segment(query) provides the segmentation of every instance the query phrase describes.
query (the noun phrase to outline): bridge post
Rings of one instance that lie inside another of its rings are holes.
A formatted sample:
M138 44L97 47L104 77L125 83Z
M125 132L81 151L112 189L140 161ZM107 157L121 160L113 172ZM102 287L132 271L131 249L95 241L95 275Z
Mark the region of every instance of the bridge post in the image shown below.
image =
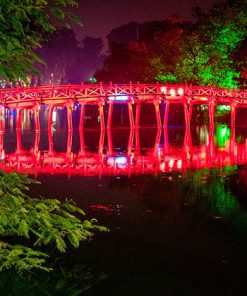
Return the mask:
M22 111L23 109L19 107L17 107L16 110L16 129L21 129L21 121Z
M132 102L129 102L128 105L129 120L130 125L130 129L133 129L134 127L134 120L133 113Z
M98 150L98 154L100 154L100 156L103 152L104 144L105 132L105 128L101 128L99 142Z
M139 128L140 126L140 118L141 104L138 100L136 103L136 109L135 124L136 128Z
M67 102L66 105L67 113L68 129L70 132L73 128L72 115L72 110L73 102Z
M21 152L22 148L21 133L21 129L19 128L18 128L16 130L16 154L18 154L18 156Z
M134 129L131 129L130 131L128 143L127 154L129 156L131 155L133 146L134 133Z
M49 156L52 156L54 153L53 138L51 125L49 125L48 128L48 137L49 149L49 153L48 151ZM52 109L50 113L52 114L53 106Z
M109 155L113 155L113 149L112 136L112 132L111 128L107 128L107 132L108 148L108 153Z
M102 102L98 102L98 106L100 121L100 126L101 130L104 130L105 128L104 115L104 111L103 107L104 103Z
M166 100L165 102L166 104L165 110L164 123L164 127L167 127L168 123L169 116L170 102Z
M169 112L170 107L170 103L167 99L165 102L166 103L164 119L164 142L165 152L168 152L169 146L168 129L167 131L168 126Z
M209 155L210 161L209 159L210 164L210 168L212 165L212 161L214 154L215 149L214 134L214 119L215 107L215 103L212 99L208 104L209 122Z
M113 102L109 102L109 108L108 112L107 127L108 129L111 128L112 122L113 108Z
M34 114L35 128L36 133L40 131L40 125L39 116L40 104L36 104L33 109L34 110Z
M1 106L0 107L0 132L4 131L5 129L5 107Z
M141 155L140 154L140 127L137 127L135 130L135 156Z
M209 121L209 125L210 129L214 129L214 121L215 107L215 103L212 99L211 101L209 101L208 105Z
M80 126L79 132L80 142L80 153L81 155L85 155L85 144L84 135L84 131L82 127Z
M52 117L55 106L56 105L50 105L49 110L50 108L49 112L48 125L48 130L51 130L52 126Z
M154 100L153 104L154 104L155 111L156 117L157 127L160 128L161 128L162 124L161 123L160 108L159 109L160 101L158 100Z
M36 157L37 158L39 150L40 134L40 130L36 130L35 137L34 145L34 149L33 152Z
M84 124L85 110L85 104L83 103L81 103L80 114L80 116L79 129L83 129Z
M236 113L238 105L236 102L232 102L230 106L231 106L231 130L230 143L230 147L231 153L235 154L234 153L234 148L236 143L236 139L235 135L236 135L235 131L236 117Z

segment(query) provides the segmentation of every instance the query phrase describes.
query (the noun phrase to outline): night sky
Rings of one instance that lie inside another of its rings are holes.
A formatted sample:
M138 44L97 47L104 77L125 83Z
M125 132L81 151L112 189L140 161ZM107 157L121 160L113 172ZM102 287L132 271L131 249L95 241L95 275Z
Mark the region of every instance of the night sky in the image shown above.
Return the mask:
M219 2L216 0L78 0L79 4L79 7L73 11L82 19L84 26L83 28L74 28L77 34L78 39L80 40L87 36L104 38L112 29L128 23L132 21L140 22L141 23L147 21L164 19L174 14L179 15L184 20L191 19L191 8L194 6L199 6L205 9L211 8L214 3Z

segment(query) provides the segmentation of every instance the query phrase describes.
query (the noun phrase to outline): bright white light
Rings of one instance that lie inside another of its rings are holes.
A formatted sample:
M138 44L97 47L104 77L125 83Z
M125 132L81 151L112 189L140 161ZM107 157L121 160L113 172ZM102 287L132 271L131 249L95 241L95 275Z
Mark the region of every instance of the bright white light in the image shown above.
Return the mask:
M122 165L127 163L127 157L119 156L121 157L116 157L116 162L117 164L121 164Z
M174 160L172 159L170 159L168 165L171 169L174 165Z
M56 122L56 118L57 114L55 108L52 113L52 122L55 123Z
M129 99L130 98L126 95L118 95L116 96L112 96L108 97L108 100L112 101L116 100L117 101L125 101Z
M181 169L182 165L182 160L178 160L177 163L177 168L180 169Z
M183 88L179 88L178 90L178 94L182 96L184 93L184 89Z
M176 94L175 95L175 90L174 89L170 89L170 94L171 96L175 96Z
M161 92L165 94L166 94L167 90L168 89L164 86L162 87L161 88Z

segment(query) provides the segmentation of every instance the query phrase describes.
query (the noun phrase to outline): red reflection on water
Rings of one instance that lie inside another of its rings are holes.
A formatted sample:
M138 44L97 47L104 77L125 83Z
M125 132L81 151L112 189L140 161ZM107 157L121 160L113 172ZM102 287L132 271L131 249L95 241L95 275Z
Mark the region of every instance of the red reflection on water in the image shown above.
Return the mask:
M247 140L243 141L242 144L238 144L233 132L228 144L223 148L218 148L215 143L214 134L209 130L207 145L193 146L191 140L190 129L186 128L182 146L178 147L169 145L169 138L167 134L167 129L158 128L152 131L156 133L154 138L153 146L146 149L140 145L140 133L138 128L130 130L126 151L117 151L113 149L112 136L112 130L108 129L105 136L105 129L101 130L97 152L87 152L84 146L83 132L80 133L80 141L81 147L78 153L72 153L72 132L68 132L67 145L66 152L55 152L53 145L53 138L50 130L48 130L49 149L46 151L39 151L39 139L40 135L38 131L36 134L33 148L29 151L22 149L21 138L21 132L17 128L17 143L15 153L5 154L3 147L3 142L4 132L0 133L0 169L7 171L16 171L31 174L55 174L80 175L90 176L115 175L150 174L148 173L156 174L160 172L177 171L185 171L189 169L194 169L218 167L237 164L247 164ZM161 134L164 138L164 144L161 145ZM106 135L108 141L104 141Z

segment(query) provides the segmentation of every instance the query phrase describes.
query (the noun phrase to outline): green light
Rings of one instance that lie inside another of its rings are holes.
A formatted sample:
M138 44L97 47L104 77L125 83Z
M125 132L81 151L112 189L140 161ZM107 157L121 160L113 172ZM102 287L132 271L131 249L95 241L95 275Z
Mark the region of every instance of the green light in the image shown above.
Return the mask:
M217 108L217 111L230 111L231 110L231 106L227 105L219 105L215 108Z
M226 143L230 140L230 135L231 135L229 126L223 125L218 125L216 129L216 139L215 141L218 147L225 147Z

